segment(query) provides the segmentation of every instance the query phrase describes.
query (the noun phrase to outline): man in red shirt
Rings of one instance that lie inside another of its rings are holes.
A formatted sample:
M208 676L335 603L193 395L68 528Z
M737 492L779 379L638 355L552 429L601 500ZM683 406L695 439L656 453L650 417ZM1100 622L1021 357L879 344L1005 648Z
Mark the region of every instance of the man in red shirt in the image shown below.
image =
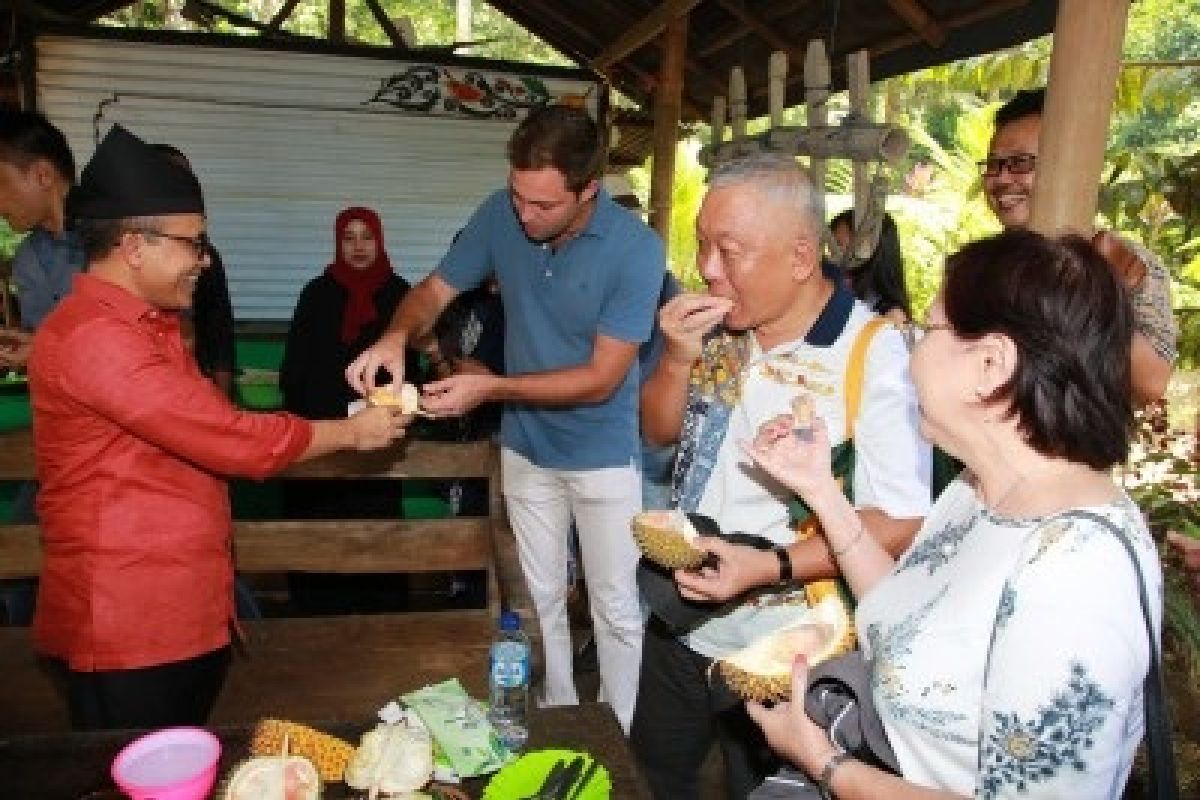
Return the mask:
M189 306L197 278L209 262L200 186L192 175L117 125L99 145L71 202L88 260L88 271L76 277L71 294L47 317L35 339L30 368L44 562L33 632L37 649L63 667L73 727L82 729L203 724L216 698L228 667L232 601L231 514L224 476L263 478L297 461L342 449L379 449L402 435L409 419L385 408L371 408L345 420L311 422L286 414L250 414L237 409L199 370L181 342L179 312Z

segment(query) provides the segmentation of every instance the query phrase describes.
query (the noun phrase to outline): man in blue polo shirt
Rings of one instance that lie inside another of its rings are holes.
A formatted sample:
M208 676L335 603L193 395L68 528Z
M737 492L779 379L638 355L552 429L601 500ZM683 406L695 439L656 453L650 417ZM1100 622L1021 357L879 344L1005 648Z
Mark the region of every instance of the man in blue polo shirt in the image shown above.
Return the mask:
M629 534L629 520L640 507L637 351L650 334L665 267L663 243L643 222L617 205L599 185L604 159L603 143L596 124L581 110L556 105L532 111L508 142L509 185L485 199L435 271L405 296L384 336L349 366L346 377L357 391L368 392L382 366L393 376L403 376L403 348L428 331L441 311L457 294L496 276L505 312L505 375L459 374L426 386L423 407L437 416L460 415L486 401L505 403L501 431L503 487L522 565L540 621L547 669L543 705L577 704L566 606L568 536L573 518L577 526L596 633L602 692L626 730L631 720L636 693L643 624L635 579L638 554Z

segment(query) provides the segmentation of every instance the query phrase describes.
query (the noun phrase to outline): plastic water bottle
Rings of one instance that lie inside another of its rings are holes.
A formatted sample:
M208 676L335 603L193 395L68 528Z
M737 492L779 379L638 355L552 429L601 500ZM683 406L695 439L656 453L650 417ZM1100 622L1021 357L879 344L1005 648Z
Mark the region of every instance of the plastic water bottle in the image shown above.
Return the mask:
M504 611L501 616L499 632L490 649L489 678L489 719L501 741L510 752L518 752L528 740L528 716L530 669L530 646L528 638L522 630L519 615L514 611Z

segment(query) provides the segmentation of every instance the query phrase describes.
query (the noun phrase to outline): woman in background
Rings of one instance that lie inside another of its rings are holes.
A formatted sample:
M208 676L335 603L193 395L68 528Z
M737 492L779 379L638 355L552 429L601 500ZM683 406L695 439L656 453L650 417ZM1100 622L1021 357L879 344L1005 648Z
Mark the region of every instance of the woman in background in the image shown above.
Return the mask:
M356 355L380 336L401 298L409 290L409 284L395 273L385 248L381 220L373 210L362 207L347 207L335 219L335 261L302 289L289 329L280 374L280 385L286 410L309 419L332 419L346 417L348 404L359 397L345 381L344 370ZM410 353L406 374L417 375L415 354Z
M897 228L892 217L885 213L882 218L879 240L872 255L865 262L849 258L843 262L848 283L855 296L869 306L872 310L898 324L905 324L911 317L911 307L905 283L904 268ZM842 252L846 252L851 245L853 234L853 210L849 209L832 218L830 229Z
M348 207L337 215L334 226L335 259L302 289L289 329L279 376L285 410L310 419L333 419L346 417L348 404L359 398L346 382L344 371L356 355L379 338L410 284L395 273L386 251L379 214L365 207ZM399 481L363 480L289 480L285 485L285 503L289 517L311 519L398 518L403 508ZM375 610L398 610L407 602L407 582L404 575L358 575L291 573L287 578L296 612L315 614L335 614ZM406 380L414 381L418 375L417 355L409 350L406 366ZM383 384L391 378L381 376Z

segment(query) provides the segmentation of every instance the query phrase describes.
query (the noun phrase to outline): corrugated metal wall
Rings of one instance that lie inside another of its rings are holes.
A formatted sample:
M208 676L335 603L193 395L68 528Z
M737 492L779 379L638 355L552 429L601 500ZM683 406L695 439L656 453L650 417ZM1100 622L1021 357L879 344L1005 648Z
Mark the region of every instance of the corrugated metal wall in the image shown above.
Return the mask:
M333 216L346 205L368 205L382 214L389 255L398 271L413 283L434 267L448 243L479 201L506 181L505 145L514 121L426 115L365 106L382 79L410 65L400 62L332 55L46 36L37 41L39 107L67 134L81 168L95 148L95 133L118 121L147 140L170 142L189 155L205 190L211 236L223 256L238 321L289 319L302 284L319 273L333 256ZM588 84L542 78L552 94L587 92Z

